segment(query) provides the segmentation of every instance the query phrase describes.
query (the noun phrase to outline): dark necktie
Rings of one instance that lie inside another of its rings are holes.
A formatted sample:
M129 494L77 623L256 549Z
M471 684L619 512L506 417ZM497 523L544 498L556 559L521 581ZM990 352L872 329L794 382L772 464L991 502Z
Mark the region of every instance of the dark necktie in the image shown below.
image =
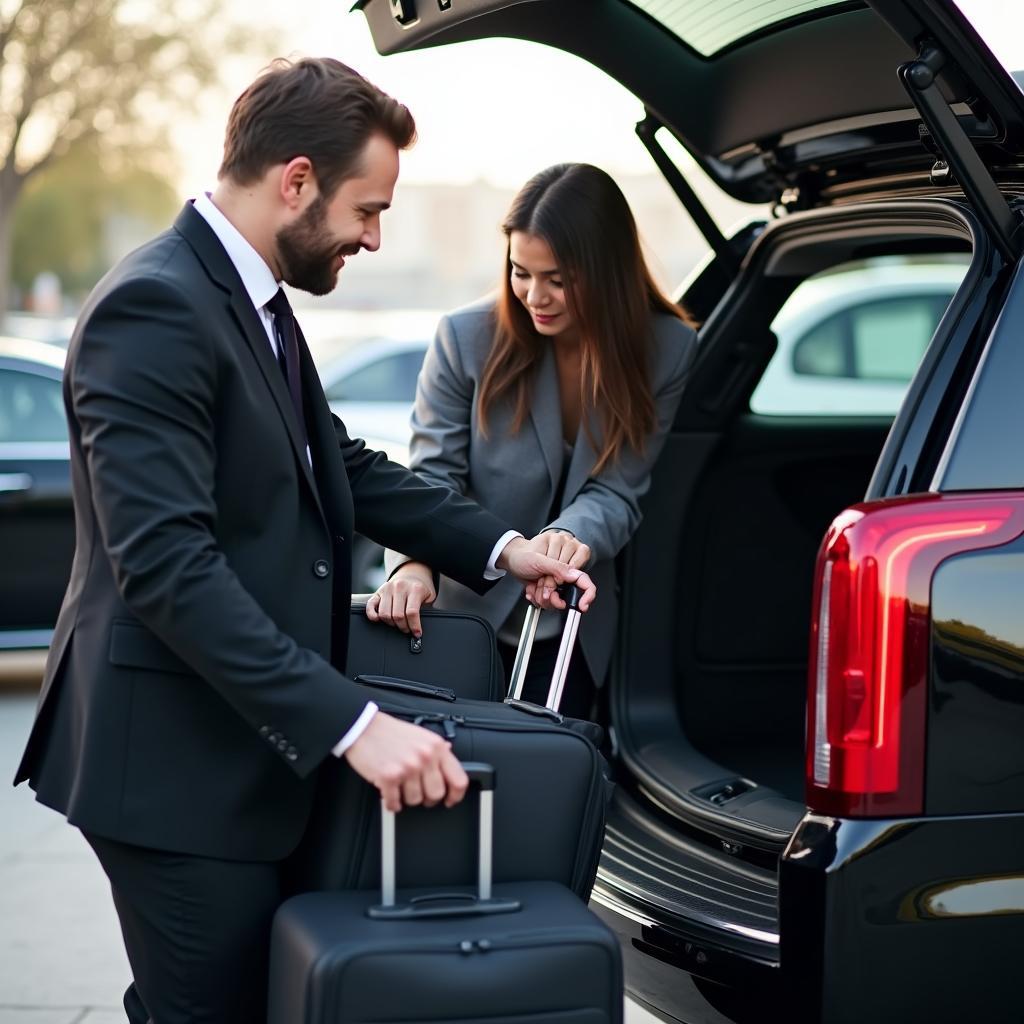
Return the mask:
M295 317L289 302L283 290L279 288L273 298L265 306L273 314L275 331L278 342L279 360L297 417L303 440L306 436L300 376L298 343Z

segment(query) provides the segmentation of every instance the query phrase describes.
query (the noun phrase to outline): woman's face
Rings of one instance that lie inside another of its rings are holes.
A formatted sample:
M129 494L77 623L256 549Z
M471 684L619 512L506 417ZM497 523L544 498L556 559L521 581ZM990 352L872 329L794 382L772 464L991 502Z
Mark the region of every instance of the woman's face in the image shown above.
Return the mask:
M549 246L540 238L514 230L510 235L511 290L527 310L538 333L549 337L570 336L575 326L568 308L561 274Z

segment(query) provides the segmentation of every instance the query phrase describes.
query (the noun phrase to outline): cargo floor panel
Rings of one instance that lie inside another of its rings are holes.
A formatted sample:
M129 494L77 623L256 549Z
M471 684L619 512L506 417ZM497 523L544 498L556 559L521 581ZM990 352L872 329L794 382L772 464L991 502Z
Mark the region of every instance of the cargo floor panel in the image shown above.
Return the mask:
M597 900L605 892L613 900L624 901L667 926L690 927L722 945L749 947L764 959L777 960L778 928L776 874L688 840L667 828L620 790L609 809L607 830L598 873Z

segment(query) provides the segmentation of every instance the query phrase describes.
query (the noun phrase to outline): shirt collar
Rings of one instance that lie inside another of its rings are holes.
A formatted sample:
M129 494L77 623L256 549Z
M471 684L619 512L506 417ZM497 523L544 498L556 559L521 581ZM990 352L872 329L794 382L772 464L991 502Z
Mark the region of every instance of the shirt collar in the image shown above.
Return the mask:
M266 262L238 230L213 203L209 193L202 193L194 201L194 208L204 219L217 236L238 273L253 304L259 311L275 295L279 287L278 283Z

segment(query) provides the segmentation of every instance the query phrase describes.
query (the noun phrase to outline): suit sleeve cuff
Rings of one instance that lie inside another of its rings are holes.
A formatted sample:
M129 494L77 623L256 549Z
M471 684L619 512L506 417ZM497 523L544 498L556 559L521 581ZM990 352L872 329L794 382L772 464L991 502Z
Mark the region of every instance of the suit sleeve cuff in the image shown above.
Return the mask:
M501 570L496 567L496 563L502 552L509 542L514 539L524 536L519 532L510 530L503 534L492 550L491 555L483 575L484 579L489 581L499 579L505 576L505 570Z
M368 726L379 709L375 702L369 701L362 712L340 741L332 749L333 755L340 758L359 738Z

